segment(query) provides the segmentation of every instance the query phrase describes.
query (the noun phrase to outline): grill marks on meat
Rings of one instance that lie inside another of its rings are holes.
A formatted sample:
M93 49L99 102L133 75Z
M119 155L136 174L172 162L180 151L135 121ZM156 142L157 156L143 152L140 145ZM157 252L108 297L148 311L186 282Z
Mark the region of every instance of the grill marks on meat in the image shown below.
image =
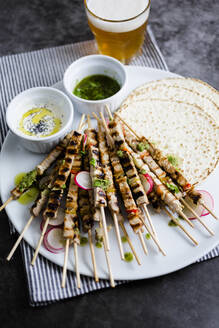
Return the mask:
M98 136L100 155L101 163L103 167L104 178L109 181L109 185L106 191L106 194L109 208L112 213L116 213L117 214L120 212L118 204L118 201L116 193L116 189L115 189L113 177L112 170L110 163L109 151L107 145L105 137L105 133L102 129L100 123L98 126Z
M82 138L82 135L75 131L74 131L73 135L66 149L66 153L63 162L60 167L58 176L56 180L54 185L54 189L59 189L64 187L62 186L66 184L66 183L71 170L72 169L73 161L80 161L80 155L76 155L78 154Z
M187 180L182 174L179 170L178 170L168 161L167 157L163 156L162 152L158 149L152 144L144 137L143 136L142 141L148 144L148 151L149 153L160 169L160 173L162 171L161 168L163 169L164 177L164 182L175 185L174 184L173 180L174 181L181 187L183 191L187 192L189 196L196 205L201 198L203 196L191 186ZM124 127L125 135L125 137L131 147L136 151L137 147L138 142L129 131L126 127ZM184 196L182 193L176 194L176 195L178 199L179 199ZM170 176L169 178L166 174L167 172ZM155 171L153 172L157 175Z
M71 137L71 133L69 133L51 152L48 155L38 166L37 164L37 173L40 175L42 175L51 165L59 156L65 149L67 146Z
M92 181L92 185L94 186L95 184L96 179L102 179L103 177L103 169L100 163L98 144L97 135L97 131L93 129L87 129L85 133L87 134L88 144L88 149L90 165L90 174ZM106 198L106 194L103 189L99 187L93 187L94 205L94 207L102 207L100 206L106 207L107 205Z
M122 156L120 157L120 161L126 174L129 179L128 181L130 185L133 195L134 198L138 206L146 205L149 203L148 200L147 196L141 183L141 181L139 177L132 158L128 152L123 150L128 149L126 148L126 144L121 127L122 126L118 125L115 121L109 123L109 127L110 129L111 135L113 138L116 146L118 150L122 150L123 152Z
M57 215L57 210L61 203L61 201L63 194L63 190L52 190L49 195L49 197L46 209L44 210L43 215L44 220L48 219L46 218L55 219Z
M154 183L154 190L158 197L165 202L173 212L175 212L179 213L183 208L183 207L179 201L167 188L157 177L150 169L146 163L141 159L140 154L135 152L127 145L127 150L131 153L134 160L136 167L140 170L138 171L143 171L143 170L148 174L149 174L152 179ZM140 174L140 178L142 182L142 183L144 187L144 176Z

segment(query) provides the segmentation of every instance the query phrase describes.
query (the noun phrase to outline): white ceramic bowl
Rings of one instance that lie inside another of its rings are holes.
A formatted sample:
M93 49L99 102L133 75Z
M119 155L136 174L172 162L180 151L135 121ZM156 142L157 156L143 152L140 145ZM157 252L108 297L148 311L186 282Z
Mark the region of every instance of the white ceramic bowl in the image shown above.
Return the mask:
M50 151L72 128L74 109L72 103L68 97L62 92L56 89L48 87L36 87L24 91L16 96L9 104L6 113L6 120L8 125L10 129L19 139L23 147L33 152L40 153L46 153ZM38 107L45 107L52 110L55 113L56 117L60 118L62 123L61 128L58 132L52 135L47 137L43 137L29 136L23 133L19 129L19 123L24 113L33 108L37 108Z
M120 105L124 99L126 95L127 76L124 65L117 60L111 57L102 55L90 55L81 58L72 63L67 69L64 75L63 83L66 91L69 96L73 102L74 106L79 112L87 114L91 114L93 112L97 113L104 110L106 105L108 105L112 111L116 110ZM120 84L121 88L117 93L112 96L102 100L88 100L80 98L73 94L73 91L76 85L83 79L88 76L98 74L106 75L115 79Z

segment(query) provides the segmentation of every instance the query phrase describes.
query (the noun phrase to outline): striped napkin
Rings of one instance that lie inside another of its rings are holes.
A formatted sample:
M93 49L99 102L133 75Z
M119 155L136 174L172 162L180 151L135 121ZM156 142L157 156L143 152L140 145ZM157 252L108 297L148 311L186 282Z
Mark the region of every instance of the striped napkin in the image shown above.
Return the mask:
M18 93L28 88L38 86L50 86L61 80L66 69L73 61L82 56L98 52L94 40L64 46L8 56L0 58L0 123L0 145L1 147L8 130L5 119L5 110L10 100ZM103 288L110 287L109 280L100 280L97 284L94 279L85 276L81 276L81 289L77 289L76 284L76 277L74 273L68 272L66 284L66 288L62 289L61 286L62 268L52 263L45 258L39 255L34 268L30 264L33 254L33 250L24 240L21 244L22 255L26 271L29 291L30 305L35 306L46 305L52 302L68 298L86 293ZM141 56L132 60L131 65L139 65L168 70L166 63L158 47L149 25ZM199 260L199 262L205 260L215 257L219 255L219 246ZM125 281L116 281L116 285L127 282Z

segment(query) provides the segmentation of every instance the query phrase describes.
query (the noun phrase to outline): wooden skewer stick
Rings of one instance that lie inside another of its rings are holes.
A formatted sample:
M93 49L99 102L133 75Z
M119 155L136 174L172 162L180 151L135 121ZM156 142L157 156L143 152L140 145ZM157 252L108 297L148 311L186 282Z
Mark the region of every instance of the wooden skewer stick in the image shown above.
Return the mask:
M119 229L118 222L117 214L115 213L113 213L113 217L115 228L117 239L119 247L121 258L123 261L124 259L124 253L122 244L121 239L120 233Z
M114 115L118 117L130 130L135 136L139 141L141 139L139 135L138 137L138 135L131 127L118 113L114 113Z
M120 225L122 230L123 230L123 232L132 251L132 253L133 253L138 264L141 265L141 263L139 257L138 257L134 247L129 236L125 227L123 223L124 222L119 222Z
M103 234L103 239L104 249L107 265L110 278L110 281L111 287L115 287L114 277L113 279L113 277L110 263L109 254L107 250L106 245L105 237ZM103 227L102 228L102 223L100 220L99 223L101 230Z
M32 265L34 266L39 250L43 240L45 234L49 223L49 218L46 219L41 235L41 236L38 242L37 247L34 254L31 264Z
M160 252L165 256L166 256L166 253L165 252L161 247L158 240L157 239L154 235L150 230L146 223L143 219L141 219L143 224L153 240L157 246Z
M75 265L76 274L77 282L77 288L81 288L81 284L80 275L79 268L78 253L77 246L78 246L76 242L74 242L74 249Z
M218 219L218 218L210 208L205 204L203 200L200 200L199 203L201 205L213 216L217 221Z
M13 200L13 196L9 197L9 198L0 208L0 212Z
M9 254L7 258L7 261L9 261L13 255L15 251L20 243L23 237L25 232L28 228L31 223L35 217L33 214L29 219L22 231L20 235L14 245Z
M100 112L101 120L102 118L102 123L104 126L107 137L111 147L112 146L114 145L114 142L109 132L109 130L106 123L104 116L102 112Z
M107 227L104 208L103 206L100 206L101 215L103 227L104 237L105 235L106 246L106 250L108 251L110 250L109 245L109 241Z
M69 245L70 239L68 239L70 238L66 239L65 251L64 262L63 269L62 280L61 287L63 288L65 287L66 279L67 265L69 250Z
M155 229L150 216L148 210L147 206L146 205L145 203L143 206L143 208L149 223L151 230L155 237L157 236Z
M180 212L178 214L183 218L184 218L185 221L193 228L194 228L194 225L182 211L178 211Z
M139 239L140 241L145 254L147 255L148 253L146 245L144 239L142 235L142 232L141 231L137 231L139 232L137 233L139 237Z
M88 233L88 237L90 249L92 261L94 274L95 281L98 282L99 280L97 272L96 262L94 248L92 240L91 228L90 230L89 228Z
M165 212L178 227L183 231L184 231L187 236L192 240L195 245L198 245L198 243L194 237L192 237L192 235L182 226L170 212L164 207L163 208L163 209Z
M193 209L183 198L180 199L181 201L189 210L196 218L205 228L213 237L214 233L202 220Z

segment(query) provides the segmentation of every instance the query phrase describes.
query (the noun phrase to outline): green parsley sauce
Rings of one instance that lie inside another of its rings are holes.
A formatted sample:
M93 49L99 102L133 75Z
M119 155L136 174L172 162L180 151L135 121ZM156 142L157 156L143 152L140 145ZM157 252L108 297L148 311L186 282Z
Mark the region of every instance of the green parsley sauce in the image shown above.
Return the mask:
M38 188L34 187L33 187L29 189L18 198L18 202L23 205L26 205L36 200L38 196L39 192Z
M120 86L119 84L115 79L105 75L90 75L92 76L88 76L80 81L76 86L73 91L73 94L83 99L90 100L100 100L105 99L112 96L119 91L121 87Z
M125 260L126 262L130 262L133 261L133 254L129 252L126 252L124 255Z

